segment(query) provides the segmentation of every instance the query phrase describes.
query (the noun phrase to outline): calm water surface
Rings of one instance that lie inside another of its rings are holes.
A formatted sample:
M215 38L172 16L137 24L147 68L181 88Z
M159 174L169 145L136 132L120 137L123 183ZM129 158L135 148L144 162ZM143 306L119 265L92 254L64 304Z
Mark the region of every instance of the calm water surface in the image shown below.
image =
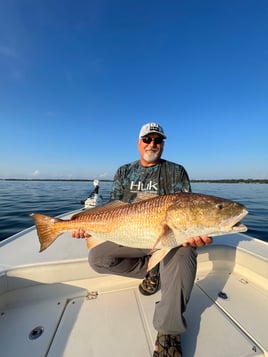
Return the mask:
M33 225L32 219L29 215L34 212L42 213L55 216L65 213L65 212L78 209L82 207L80 202L88 197L89 193L93 190L92 182L48 181L0 181L0 241L20 231ZM261 239L268 241L268 184L224 184L202 183L193 183L192 188L194 192L206 193L234 200L244 204L250 213L243 221L249 228L248 234ZM104 201L108 201L111 184L110 182L100 182L100 192L103 197Z

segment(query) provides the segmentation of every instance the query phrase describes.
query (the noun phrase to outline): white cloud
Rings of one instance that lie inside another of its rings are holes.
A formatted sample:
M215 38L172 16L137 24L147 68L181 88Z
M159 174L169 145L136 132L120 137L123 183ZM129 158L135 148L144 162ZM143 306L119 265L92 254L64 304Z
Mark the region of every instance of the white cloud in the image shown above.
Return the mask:
M32 173L32 177L33 175L35 177L40 176L40 171L38 169L36 170Z

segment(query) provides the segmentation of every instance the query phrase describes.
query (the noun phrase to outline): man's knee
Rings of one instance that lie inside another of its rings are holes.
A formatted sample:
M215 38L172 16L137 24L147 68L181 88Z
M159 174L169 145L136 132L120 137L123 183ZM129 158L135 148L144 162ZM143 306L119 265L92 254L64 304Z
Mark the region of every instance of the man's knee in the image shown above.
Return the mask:
M112 257L108 255L103 254L102 249L98 249L98 247L97 247L90 249L88 256L88 260L89 264L93 270L99 273L110 273L111 275L111 268L117 264L118 264L119 260L119 258Z

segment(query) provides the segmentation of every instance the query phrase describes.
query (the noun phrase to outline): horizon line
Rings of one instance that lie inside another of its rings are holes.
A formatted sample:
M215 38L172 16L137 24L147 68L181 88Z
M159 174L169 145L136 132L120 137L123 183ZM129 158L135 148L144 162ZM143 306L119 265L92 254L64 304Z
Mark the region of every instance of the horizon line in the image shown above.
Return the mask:
M246 183L252 183L256 182L261 183L268 183L268 179L248 179L240 178L238 179L235 178L231 179L190 179L190 182L205 182L224 183L239 183L237 182ZM0 181L69 181L90 182L96 180L94 179L81 179L75 178L71 179L57 178L0 178ZM113 179L98 179L99 181L106 182L113 182Z

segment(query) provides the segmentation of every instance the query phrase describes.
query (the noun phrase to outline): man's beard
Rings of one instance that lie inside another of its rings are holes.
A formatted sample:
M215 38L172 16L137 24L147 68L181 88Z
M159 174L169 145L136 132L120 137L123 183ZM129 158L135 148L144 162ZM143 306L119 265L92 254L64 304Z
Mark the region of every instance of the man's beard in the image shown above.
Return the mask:
M143 156L144 160L148 162L149 163L157 161L159 158L159 153L158 151L156 152L145 152Z

